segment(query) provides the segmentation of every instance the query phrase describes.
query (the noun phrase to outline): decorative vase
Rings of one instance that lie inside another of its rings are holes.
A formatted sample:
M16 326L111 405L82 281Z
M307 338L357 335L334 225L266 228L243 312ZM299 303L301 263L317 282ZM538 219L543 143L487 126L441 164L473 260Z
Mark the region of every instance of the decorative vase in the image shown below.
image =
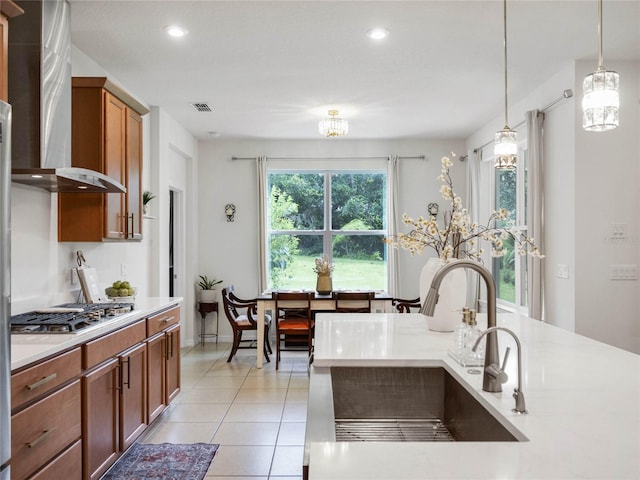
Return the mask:
M444 278L438 291L439 297L434 312L434 316L427 316L427 325L430 330L440 332L452 332L461 321L461 314L460 312L466 303L466 295L467 281L465 269L460 268L450 271ZM426 297L431 285L434 276L444 263L438 258L430 258L422 269L420 276L420 302L424 306ZM454 262L457 260L450 260Z
M320 295L327 295L331 294L332 290L332 279L330 273L318 273L317 277L317 281L316 290Z

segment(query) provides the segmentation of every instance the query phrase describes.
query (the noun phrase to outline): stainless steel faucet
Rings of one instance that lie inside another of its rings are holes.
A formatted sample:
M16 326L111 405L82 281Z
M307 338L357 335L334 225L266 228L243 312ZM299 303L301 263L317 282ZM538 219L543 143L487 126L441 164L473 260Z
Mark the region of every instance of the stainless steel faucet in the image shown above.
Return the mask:
M483 279L486 285L487 293L488 323L488 330L492 327L496 327L496 291L495 282L490 272L483 266L475 261L467 260L457 260L449 263L440 268L436 273L434 277L429 291L420 312L428 316L433 316L434 311L439 297L438 292L442 281L447 274L451 271L458 268L467 268L476 271ZM486 368L492 365L499 365L499 356L497 338L497 332L493 329L487 336L485 352L483 386L483 390L489 392L502 392L502 383L499 378L496 378L488 373L492 370Z
M512 411L516 413L523 414L527 414L524 395L522 391L522 372L521 349L521 344L518 338L514 332L506 328L497 326L489 328L480 335L472 347L472 351L475 352L482 338L486 335L490 335L500 330L507 332L514 338L517 348L517 356L518 366L517 370L518 376L518 386L514 390L513 398L515 398L516 406ZM501 368L496 363L485 368L485 372L488 367L491 375L496 375L503 381L502 383L506 382L507 378L506 374L504 372L509 350L508 349Z

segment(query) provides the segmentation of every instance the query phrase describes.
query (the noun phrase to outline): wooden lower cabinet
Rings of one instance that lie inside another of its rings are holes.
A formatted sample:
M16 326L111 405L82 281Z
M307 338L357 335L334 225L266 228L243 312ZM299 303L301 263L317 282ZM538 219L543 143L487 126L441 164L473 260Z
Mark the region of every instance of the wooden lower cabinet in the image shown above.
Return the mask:
M147 402L148 416L148 423L154 421L180 392L180 325L175 325L155 335L147 340L148 364Z
M118 428L119 378L120 362L118 358L114 358L82 377L83 397L82 405L83 423L83 479L95 479L101 476L117 458L119 453L118 442Z
M141 343L120 354L117 358L111 359L83 377L84 455L84 478L90 479L99 478L115 461L144 431L147 425L147 401L146 394L147 358L146 343Z
M80 439L81 432L80 399L80 382L77 380L12 416L11 423L12 433L11 444L12 457L11 466L11 480L18 480L26 479L66 448Z
M180 325L175 325L169 328L168 328L165 334L167 337L168 349L166 359L166 402L167 406L180 392Z
M54 479L73 480L80 480L82 477L82 442L79 440L62 453L43 469L33 476L30 480L50 480Z
M120 404L119 414L120 426L120 434L119 443L120 451L126 450L144 431L147 425L147 401L146 397L147 355L146 344L142 343L120 355L121 375Z
M152 422L163 412L166 407L166 366L165 356L166 348L166 337L164 331L155 335L147 340L148 373L147 382L147 400L148 424Z

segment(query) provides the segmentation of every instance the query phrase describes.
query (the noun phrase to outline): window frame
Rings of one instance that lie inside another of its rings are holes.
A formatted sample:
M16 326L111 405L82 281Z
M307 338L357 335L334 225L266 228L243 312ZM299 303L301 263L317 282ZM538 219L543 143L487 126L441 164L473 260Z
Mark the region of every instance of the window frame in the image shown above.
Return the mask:
M518 165L516 169L516 215L513 228L526 233L528 229L526 208L527 196L528 147L526 139L518 141ZM527 265L528 257L515 253L515 301L511 302L499 297L496 300L499 307L505 310L528 314L527 282L528 278ZM485 161L490 165L492 174L487 175L490 193L489 200L489 211L496 211L497 184L496 179L497 172L494 167L494 159L490 158ZM498 275L496 264L498 259L490 257L491 272L497 283Z
M359 236L375 236L388 237L389 233L388 212L388 198L389 194L388 173L386 169L372 167L359 169L355 168L267 168L265 199L267 221L264 234L266 248L265 263L265 270L267 274L267 289L272 289L271 280L270 243L272 235L311 236L322 236L322 254L328 257L329 263L333 264L333 240L336 235ZM320 174L324 175L323 188L323 229L284 229L272 230L270 206L270 178L271 174ZM374 174L381 175L384 180L384 190L382 194L383 220L383 229L369 230L337 230L332 227L332 178L334 174L344 175L355 174ZM386 291L388 287L389 269L388 247L384 244L384 269L383 280Z

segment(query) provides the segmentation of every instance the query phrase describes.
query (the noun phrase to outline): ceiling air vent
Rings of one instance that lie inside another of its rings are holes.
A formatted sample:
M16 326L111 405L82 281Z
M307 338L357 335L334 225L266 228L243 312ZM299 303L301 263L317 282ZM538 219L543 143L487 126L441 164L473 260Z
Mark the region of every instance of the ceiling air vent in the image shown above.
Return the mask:
M212 109L207 102L191 102L190 105L198 112L212 112Z

